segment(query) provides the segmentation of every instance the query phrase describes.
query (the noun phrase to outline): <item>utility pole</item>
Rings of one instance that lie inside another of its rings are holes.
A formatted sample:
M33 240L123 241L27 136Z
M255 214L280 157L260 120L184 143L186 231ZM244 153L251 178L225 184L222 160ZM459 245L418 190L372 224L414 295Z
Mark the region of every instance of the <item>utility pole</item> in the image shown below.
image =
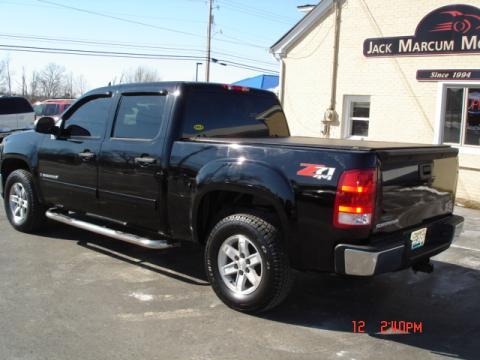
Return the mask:
M208 83L210 80L210 73L211 51L211 39L212 35L213 15L213 4L214 0L208 0L209 13L208 22L207 43L207 48L205 72L205 81Z

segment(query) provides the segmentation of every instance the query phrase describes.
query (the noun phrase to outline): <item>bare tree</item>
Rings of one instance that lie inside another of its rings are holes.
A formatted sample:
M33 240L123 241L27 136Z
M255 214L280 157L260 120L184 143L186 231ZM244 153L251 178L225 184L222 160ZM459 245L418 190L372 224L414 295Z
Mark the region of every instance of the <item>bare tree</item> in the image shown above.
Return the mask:
M49 98L53 98L61 96L64 88L65 78L65 68L62 66L55 63L50 63L39 73L39 81L42 92L45 97Z
M130 69L129 71L122 73L120 78L119 83L123 83L125 82L130 83L134 82L135 83L140 83L160 81L161 79L158 73L155 69L143 66L139 66L136 68Z
M0 60L0 94L5 94L7 90L6 88L7 82L6 69L5 62L4 60Z
M66 98L73 98L74 94L73 95L74 90L73 89L74 85L73 84L74 82L73 77L73 73L71 72L69 72L69 74L65 76L65 80L63 86L63 96Z
M74 92L75 96L79 96L83 95L86 91L88 87L88 84L86 79L84 75L83 74L80 74L75 78L74 83Z
M36 70L32 71L30 79L30 95L32 99L37 99L35 98L39 97L40 83L39 74Z
M22 67L21 82L21 92L22 96L27 96L28 94L28 90L26 74L25 67Z
M8 95L12 95L12 76L13 76L10 65L10 58L8 55L4 60L6 83L8 94Z

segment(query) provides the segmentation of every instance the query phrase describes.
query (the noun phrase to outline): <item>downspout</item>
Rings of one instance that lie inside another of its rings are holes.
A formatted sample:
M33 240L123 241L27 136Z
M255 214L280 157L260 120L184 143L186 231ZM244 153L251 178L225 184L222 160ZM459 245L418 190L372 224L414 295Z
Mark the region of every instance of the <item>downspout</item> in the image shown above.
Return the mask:
M281 105L284 106L284 102L285 86L285 72L286 68L284 59L281 55L280 58L281 65L280 74L280 80L279 97Z
M331 123L335 122L337 118L336 105L338 70L339 46L340 34L341 16L341 12L342 8L340 2L342 0L333 0L334 2L335 17L334 32L334 42L333 53L332 72L331 95L329 108L325 111L324 118L323 122L324 126L322 133L326 138L330 138L330 131Z

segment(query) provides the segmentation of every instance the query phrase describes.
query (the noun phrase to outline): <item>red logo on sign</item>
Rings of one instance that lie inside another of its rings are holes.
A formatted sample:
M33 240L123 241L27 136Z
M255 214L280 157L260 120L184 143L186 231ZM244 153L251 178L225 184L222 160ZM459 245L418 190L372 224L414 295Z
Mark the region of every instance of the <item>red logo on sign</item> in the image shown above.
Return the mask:
M452 16L455 20L440 23L436 25L436 27L430 32L455 31L464 34L468 33L471 29L480 30L480 15L470 14L464 13L460 11L453 10L451 11L445 11L441 13Z

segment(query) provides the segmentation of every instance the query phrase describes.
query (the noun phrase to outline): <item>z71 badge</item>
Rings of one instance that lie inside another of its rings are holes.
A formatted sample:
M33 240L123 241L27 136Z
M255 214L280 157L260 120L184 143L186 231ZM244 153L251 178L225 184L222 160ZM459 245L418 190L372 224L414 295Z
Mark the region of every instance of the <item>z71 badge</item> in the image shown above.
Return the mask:
M318 179L324 179L329 181L332 180L334 174L336 169L334 168L327 167L324 165L315 164L301 163L300 166L304 167L304 168L298 171L296 175L311 177Z

